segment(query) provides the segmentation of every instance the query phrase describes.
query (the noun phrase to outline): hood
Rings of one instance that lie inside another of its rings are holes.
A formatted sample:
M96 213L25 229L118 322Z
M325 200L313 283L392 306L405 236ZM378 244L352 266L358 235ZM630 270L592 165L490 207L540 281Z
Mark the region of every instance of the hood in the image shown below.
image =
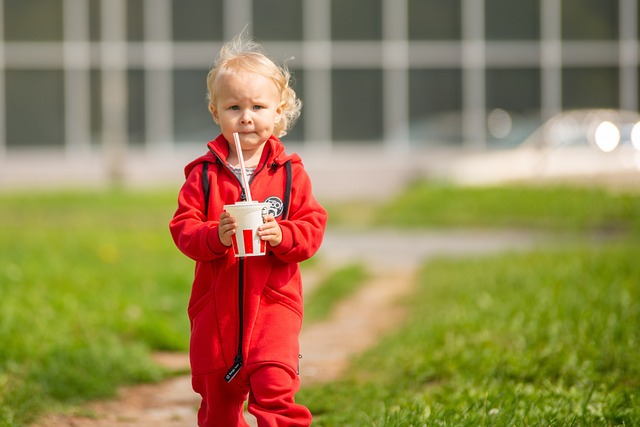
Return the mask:
M281 166L290 159L293 163L302 163L301 159L296 153L289 155L285 152L284 146L278 138L272 135L266 142L258 167L259 169L265 164ZM204 162L214 163L218 161L226 162L229 152L229 143L221 133L215 140L211 141L207 144L209 151L191 162L185 168L185 178L198 165Z

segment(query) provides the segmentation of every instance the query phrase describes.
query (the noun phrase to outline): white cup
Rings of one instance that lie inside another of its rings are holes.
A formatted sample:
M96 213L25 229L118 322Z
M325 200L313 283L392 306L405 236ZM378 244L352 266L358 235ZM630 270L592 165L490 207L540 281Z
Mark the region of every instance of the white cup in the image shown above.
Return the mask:
M269 204L265 203L244 201L229 205L224 205L224 210L230 214L235 219L238 226L236 233L232 236L233 248L236 257L258 256L265 255L266 251L266 242L262 240L258 234L258 229L264 222L264 217L268 211Z

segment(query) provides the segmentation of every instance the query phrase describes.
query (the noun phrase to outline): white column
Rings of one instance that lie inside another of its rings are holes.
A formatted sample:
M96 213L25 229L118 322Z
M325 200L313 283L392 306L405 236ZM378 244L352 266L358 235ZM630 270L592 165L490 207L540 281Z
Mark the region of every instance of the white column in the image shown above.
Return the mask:
M252 34L252 0L225 0L223 4L223 34L225 41L231 40L246 28L247 34Z
M407 27L408 23L408 7L407 0L383 0L383 91L384 141L385 150L390 153L400 155L406 154L410 151L409 130L409 75L408 68L409 64L408 43L407 39L408 35Z
M6 102L5 79L5 45L4 22L4 0L0 0L0 164L6 156L7 149L6 136Z
M89 9L88 0L64 0L63 6L64 40L63 48L64 62L64 78L65 82L64 93L65 115L65 150L68 156L87 156L91 151L90 80Z
M101 0L101 21L102 43L101 55L102 79L102 123L103 149L109 178L112 183L121 183L125 177L126 168L128 131L127 94L126 7L125 0Z
M486 149L485 102L485 52L484 29L484 0L462 0L462 63L463 115L463 142L465 147L474 150Z
M620 58L620 71L619 86L620 108L634 111L638 110L638 50L637 9L638 7L637 0L620 0L619 14L620 26L619 40Z
M148 151L168 151L175 147L172 143L174 138L173 95L173 75L172 71L173 63L172 36L171 0L144 0L144 35L145 99L146 147Z
M303 54L304 80L304 94L302 114L306 117L304 123L305 144L307 149L315 151L329 152L332 147L331 137L332 133L332 89L331 66L331 33L330 0L304 0L303 7Z
M548 119L562 110L562 77L561 22L561 3L557 0L541 0L541 7L541 93L541 102L542 120Z

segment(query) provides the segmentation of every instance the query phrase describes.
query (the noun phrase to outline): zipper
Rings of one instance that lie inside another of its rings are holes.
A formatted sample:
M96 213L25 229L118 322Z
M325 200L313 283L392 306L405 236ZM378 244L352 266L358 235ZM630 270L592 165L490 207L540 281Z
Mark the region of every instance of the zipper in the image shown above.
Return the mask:
M225 375L225 380L228 384L237 375L244 363L242 354L243 346L244 322L244 257L240 257L239 260L238 291L238 323L239 327L238 332L238 342L237 353L234 359L234 363ZM228 164L218 156L216 152L210 149L210 150L216 157L239 183L241 188L241 201L246 201L246 196L244 187L241 180L235 175ZM250 180L249 184L251 183L258 173L262 171L266 165L266 161L261 168L255 171Z
M244 306L243 302L244 298L244 257L240 257L239 260L238 293L239 324L237 353L234 359L234 362L232 366L225 375L225 381L228 383L232 381L242 367L243 363L242 346L243 348L244 310Z
M227 372L225 376L225 382L230 383L240 370L244 363L242 353L244 329L244 257L240 257L238 265L238 337L237 352L232 366ZM241 201L245 201L246 197L244 188L240 179L238 179L226 162L220 158L216 152L210 149L210 150L216 157L220 163L224 165L231 175L236 178L241 188Z

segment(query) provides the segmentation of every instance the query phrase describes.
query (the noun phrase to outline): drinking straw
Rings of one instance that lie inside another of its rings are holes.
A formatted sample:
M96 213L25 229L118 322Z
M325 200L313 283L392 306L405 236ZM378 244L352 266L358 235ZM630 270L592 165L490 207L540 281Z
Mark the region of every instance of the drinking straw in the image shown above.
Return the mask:
M246 200L250 202L252 201L252 199L249 187L249 183L248 179L242 151L239 136L237 132L233 132L233 136L236 148L237 156L239 160L241 169L241 173L242 181L245 192Z

